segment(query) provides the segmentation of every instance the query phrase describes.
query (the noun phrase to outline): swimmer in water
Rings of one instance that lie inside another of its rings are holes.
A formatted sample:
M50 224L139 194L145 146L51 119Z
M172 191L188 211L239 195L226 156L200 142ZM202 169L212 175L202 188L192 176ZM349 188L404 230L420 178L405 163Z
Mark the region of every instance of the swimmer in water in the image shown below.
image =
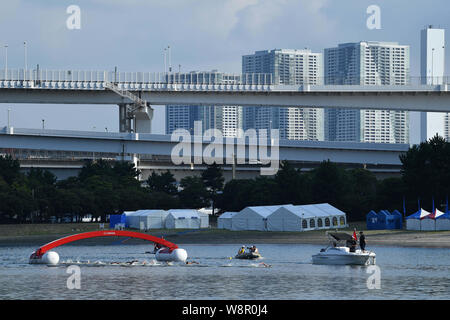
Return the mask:
M264 267L270 267L272 266L263 262L262 262L258 264L261 266Z
M199 262L193 261L186 261L186 263L187 265L192 264L199 264Z

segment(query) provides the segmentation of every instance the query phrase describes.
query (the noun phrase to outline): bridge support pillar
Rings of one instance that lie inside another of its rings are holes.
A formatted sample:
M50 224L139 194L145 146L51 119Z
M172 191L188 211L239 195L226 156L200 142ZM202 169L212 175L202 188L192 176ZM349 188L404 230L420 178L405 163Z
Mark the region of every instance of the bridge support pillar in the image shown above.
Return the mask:
M131 132L131 118L130 118L128 113L130 106L129 104L119 104L119 131L122 132Z
M134 118L135 124L134 122L135 132L138 133L151 133L151 123L153 116L153 109L149 106L145 106L147 107L142 107L137 110L132 114L134 114Z
M122 132L148 133L151 133L151 121L153 117L153 109L149 106L141 107L137 108L132 104L119 104L119 131ZM133 124L131 123L133 119Z

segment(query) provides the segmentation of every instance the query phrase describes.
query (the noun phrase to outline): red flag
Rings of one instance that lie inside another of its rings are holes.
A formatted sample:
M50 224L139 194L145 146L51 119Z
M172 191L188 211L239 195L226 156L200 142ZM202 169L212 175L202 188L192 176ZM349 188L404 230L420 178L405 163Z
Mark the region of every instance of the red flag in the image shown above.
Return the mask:
M351 237L353 237L356 242L357 240L356 230L354 230L353 236Z

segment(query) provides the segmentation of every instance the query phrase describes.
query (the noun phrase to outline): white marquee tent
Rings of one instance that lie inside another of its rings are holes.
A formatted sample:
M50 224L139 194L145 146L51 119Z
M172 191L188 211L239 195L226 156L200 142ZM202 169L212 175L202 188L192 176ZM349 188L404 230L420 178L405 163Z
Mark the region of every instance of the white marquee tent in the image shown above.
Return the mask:
M267 231L302 231L311 230L309 227L309 220L312 219L314 220L314 216L308 212L300 208L300 206L287 205L279 208L267 217Z
M140 216L144 214L146 210L138 210L134 212L130 212L130 213L126 215L126 224L129 228L134 229L141 229L141 222L140 224L141 219Z
M267 217L268 231L305 231L319 229L342 228L347 226L345 213L334 207L326 203L321 204L301 205L297 206L289 205L281 207Z
M191 209L169 209L167 217L165 226L169 229L197 229L201 227L201 217L197 210Z
M331 218L331 227L334 228L343 228L347 226L346 214L342 211L331 205L327 203L323 203L319 204L311 205L318 209L324 212L326 217L328 214ZM325 220L325 228L327 224Z
M217 228L220 229L225 229L232 230L232 217L238 212L225 212L219 216L217 220Z
M144 210L144 213L139 216L140 218L140 225L142 230L142 225L145 230L152 229L160 229L165 228L165 221L168 214L167 211L161 210Z
M281 204L276 206L259 206L247 207L232 216L232 230L253 230L266 231L268 230L267 221L267 217L276 210L283 206Z

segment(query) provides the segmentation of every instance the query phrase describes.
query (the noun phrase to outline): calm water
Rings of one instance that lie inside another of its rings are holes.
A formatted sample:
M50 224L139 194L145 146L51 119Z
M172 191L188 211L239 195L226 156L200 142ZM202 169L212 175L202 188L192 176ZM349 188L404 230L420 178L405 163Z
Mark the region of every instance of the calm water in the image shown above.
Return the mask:
M0 299L334 299L450 299L450 260L449 249L374 247L367 248L377 252L377 263L381 271L381 289L368 289L366 283L368 278L367 267L355 266L320 266L311 264L311 256L323 246L311 245L257 245L264 259L249 261L230 259L238 249L239 245L183 245L189 255L188 261L197 260L200 265L187 265L178 263L168 264L155 262L153 255L145 254L153 247L148 245L121 245L100 246L68 245L57 248L61 266L28 265L28 256L36 247L0 247ZM81 270L81 289L68 289L66 284L68 279L67 266L78 263ZM124 262L138 260L141 265L127 266ZM262 267L259 262L264 262L272 267ZM111 265L111 262L121 262L117 265Z

